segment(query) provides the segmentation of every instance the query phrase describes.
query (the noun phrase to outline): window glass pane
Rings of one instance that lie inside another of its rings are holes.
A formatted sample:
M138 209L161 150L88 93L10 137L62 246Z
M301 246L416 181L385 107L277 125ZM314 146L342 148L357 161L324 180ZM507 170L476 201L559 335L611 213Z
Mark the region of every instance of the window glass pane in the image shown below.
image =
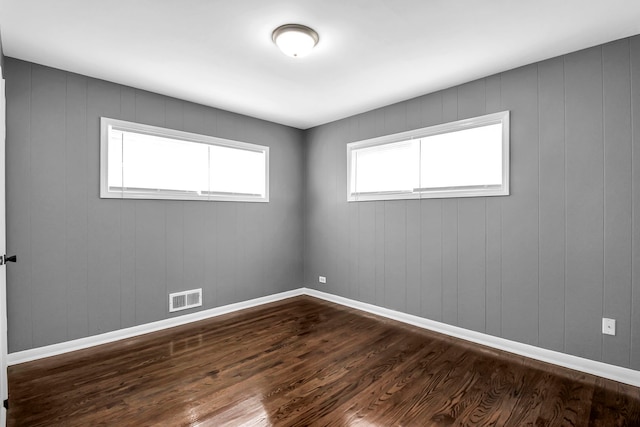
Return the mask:
M114 131L123 134L123 186L126 191L150 191L172 193L188 193L201 194L207 191L208 175L208 145L131 132Z
M427 137L421 139L421 147L420 188L443 188L473 186L490 186L502 184L502 125L500 123L490 125L435 135Z
M370 139L347 144L348 166L348 201L491 196L504 196L509 194L509 110L485 115Z
M214 137L102 117L101 121L100 198L156 199L261 202L269 202L269 147Z
M352 170L351 189L352 193L390 192L411 192L419 183L418 176L419 146L418 141L403 141L401 142L393 143L357 149L352 152Z
M266 163L266 153L222 146L210 145L210 190L212 194L240 194L256 196L264 196L266 185L266 171L265 167Z

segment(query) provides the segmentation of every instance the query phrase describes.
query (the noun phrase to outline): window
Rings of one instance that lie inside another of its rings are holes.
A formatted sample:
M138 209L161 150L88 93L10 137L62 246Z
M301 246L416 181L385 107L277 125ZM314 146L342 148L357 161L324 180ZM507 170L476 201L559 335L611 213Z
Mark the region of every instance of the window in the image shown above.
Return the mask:
M112 119L102 117L101 122L101 198L170 199L269 202L269 183L268 179L269 151L268 147Z
M509 195L509 111L478 117L347 144L348 189L347 201L459 197Z

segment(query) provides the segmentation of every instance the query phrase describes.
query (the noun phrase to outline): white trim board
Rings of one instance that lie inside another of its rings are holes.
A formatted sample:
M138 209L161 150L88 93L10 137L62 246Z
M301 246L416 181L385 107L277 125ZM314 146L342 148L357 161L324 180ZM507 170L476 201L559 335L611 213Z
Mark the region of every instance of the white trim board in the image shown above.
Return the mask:
M9 366L36 360L69 352L88 348L170 328L254 307L305 294L303 288L289 291L209 309L141 325L60 343L8 354L7 362Z
M571 369L606 378L640 388L640 371L630 369L595 361L505 339L381 307L308 288L302 288L280 293L159 321L84 338L9 354L7 361L9 366L95 346L149 333L261 305L301 295L306 295L422 328L497 349Z
M304 294L335 303L426 329L486 346L545 362L609 379L634 386L640 387L640 371L630 369L604 363L509 340L416 316L339 296L311 289L305 288Z

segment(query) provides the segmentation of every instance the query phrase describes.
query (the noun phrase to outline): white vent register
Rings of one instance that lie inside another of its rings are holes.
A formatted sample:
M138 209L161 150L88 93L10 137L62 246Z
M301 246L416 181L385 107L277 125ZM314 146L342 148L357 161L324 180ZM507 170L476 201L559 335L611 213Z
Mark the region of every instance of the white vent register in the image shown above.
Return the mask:
M179 292L169 294L169 312L173 312L192 308L202 306L202 288L197 289Z

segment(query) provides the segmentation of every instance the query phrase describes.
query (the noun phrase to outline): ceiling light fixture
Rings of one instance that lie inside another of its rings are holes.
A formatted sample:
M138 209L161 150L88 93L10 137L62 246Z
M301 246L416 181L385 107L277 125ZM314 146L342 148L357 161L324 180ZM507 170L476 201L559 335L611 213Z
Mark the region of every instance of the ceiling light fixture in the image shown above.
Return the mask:
M278 27L273 31L272 38L274 42L284 54L296 58L302 57L308 54L315 46L319 42L319 37L316 31L303 25L295 24L288 24Z

